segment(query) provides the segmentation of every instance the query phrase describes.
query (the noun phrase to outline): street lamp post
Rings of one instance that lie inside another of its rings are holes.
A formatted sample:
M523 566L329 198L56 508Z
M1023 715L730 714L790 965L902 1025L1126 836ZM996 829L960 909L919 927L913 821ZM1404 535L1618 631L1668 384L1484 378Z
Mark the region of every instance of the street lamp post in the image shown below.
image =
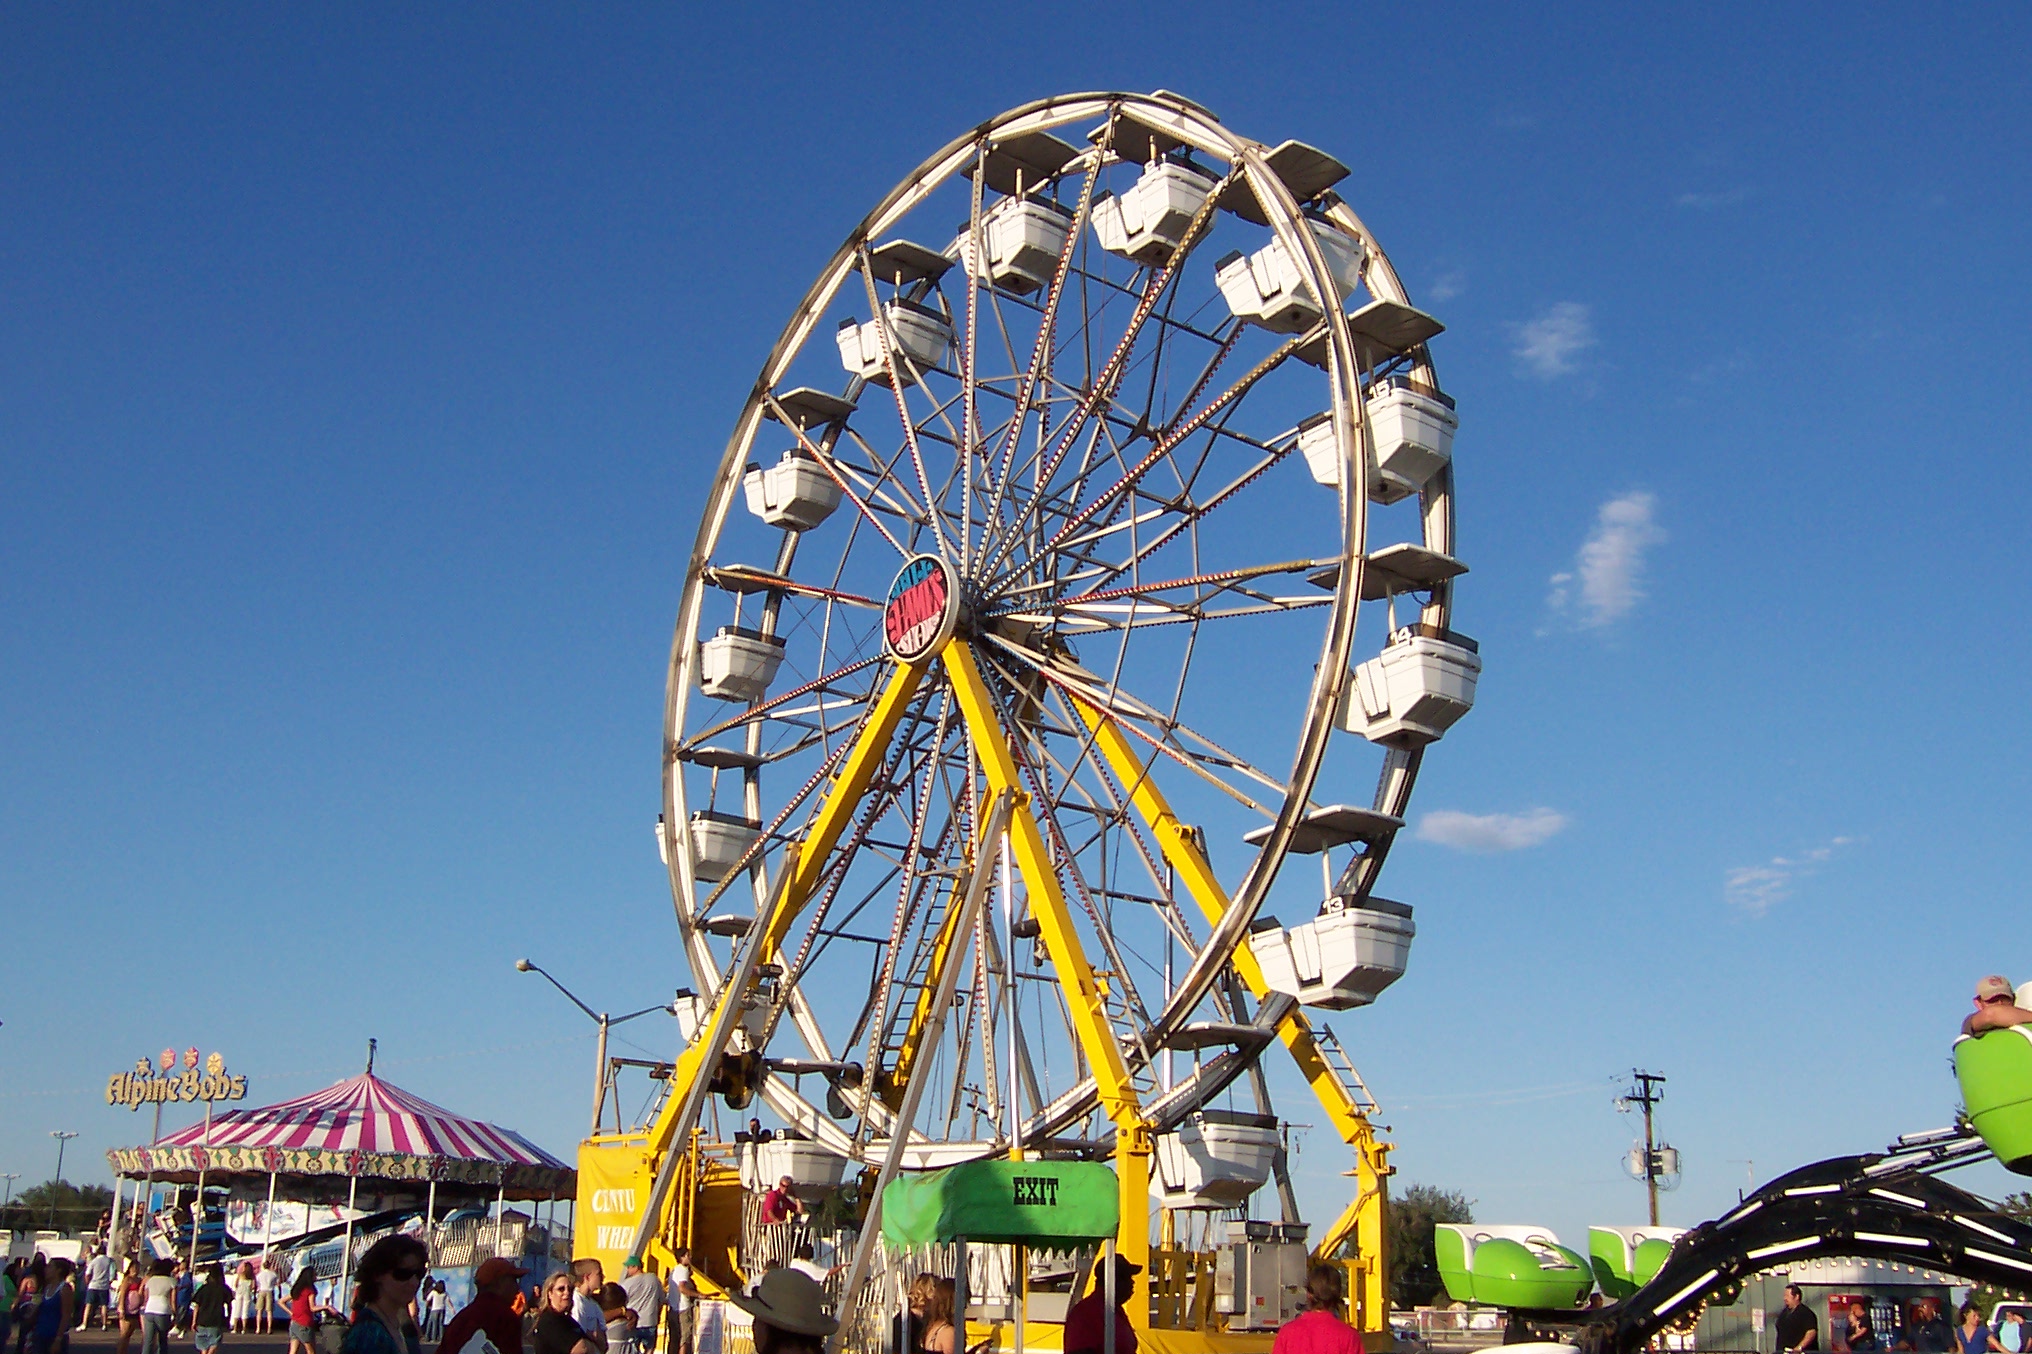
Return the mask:
M594 1092L592 1110L592 1132L598 1133L608 1085L607 1050L610 1027L657 1011L677 1015L677 1007L672 1003L655 1005L617 1017L595 1011L541 967L524 958L516 960L515 967L519 972L532 972L540 974L598 1026Z
M20 1177L20 1173L13 1173L0 1173L0 1179L5 1181L5 1199L0 1201L0 1212L11 1207L11 1192L13 1182Z
M69 1140L80 1135L75 1131L67 1131L53 1130L50 1135L58 1140L59 1146L55 1180L52 1186L50 1206L49 1227L55 1231L58 1192L62 1183L62 1165L65 1146Z

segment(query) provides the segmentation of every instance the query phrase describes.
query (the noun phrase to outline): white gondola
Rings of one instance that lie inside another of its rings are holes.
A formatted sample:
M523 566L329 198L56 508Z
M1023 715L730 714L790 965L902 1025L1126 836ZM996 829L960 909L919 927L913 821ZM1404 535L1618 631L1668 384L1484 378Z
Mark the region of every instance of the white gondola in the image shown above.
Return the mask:
M1274 918L1259 917L1251 931L1248 943L1269 988L1293 996L1303 1004L1339 1010L1368 1004L1405 972L1415 928L1411 906L1375 897L1352 901L1334 896L1315 920L1285 931Z
M1072 212L1046 197L1006 197L983 213L981 220L981 253L970 273L978 280L1021 296L1048 285L1056 272L1072 222ZM970 229L964 226L946 252L957 259L967 259Z
M1339 717L1340 727L1378 744L1405 749L1418 748L1437 739L1472 707L1482 664L1474 641L1453 631L1426 624L1413 624L1396 629L1381 655L1358 666L1351 675L1343 695Z
M1398 374L1387 378L1371 390L1366 403L1379 476L1397 489L1399 498L1419 491L1447 466L1458 421L1453 398Z
M1297 446L1316 482L1328 488L1339 489L1341 475L1341 461L1339 445L1335 437L1331 411L1324 411L1303 421L1297 429ZM1399 501L1415 490L1405 488L1395 480L1376 471L1372 464L1368 477L1368 495L1371 501L1387 504Z
M728 1051L738 1054L761 1049L765 1041L771 1014L769 1003L752 997L745 999L728 1032L726 1043ZM673 1004L682 1038L687 1044L696 1038L711 1025L716 998L694 995L679 997ZM724 924L731 921L752 922L752 918L739 918L731 913L701 922L702 929L713 935L745 934L745 928L736 929Z
M1121 196L1097 196L1088 210L1098 242L1104 250L1141 264L1160 266L1169 262L1188 226L1213 192L1217 179L1195 166L1177 160L1159 160L1146 167L1135 185Z
M1275 1116L1202 1109L1174 1130L1157 1136L1153 1144L1156 1169L1151 1189L1167 1209L1225 1209L1240 1206L1269 1179L1280 1136Z
M1341 461L1339 445L1335 435L1331 410L1312 415L1298 425L1296 443L1314 480L1322 486L1338 489L1341 478Z
M692 812L689 823L694 875L700 880L719 881L731 874L760 835L760 823L754 819L707 810Z
M1451 398L1395 375L1383 382L1367 401L1372 447L1367 493L1371 501L1390 505L1419 492L1449 463L1454 432L1458 424ZM1341 463L1330 411L1324 411L1300 422L1295 443L1315 481L1329 488L1339 488Z
M740 627L721 626L713 638L701 644L699 654L699 685L706 694L716 698L747 703L762 699L783 661L785 646L783 639Z
M893 333L899 374L907 383L911 364L921 371L941 366L951 345L953 333L951 323L939 310L899 297L884 303L883 312ZM836 341L845 371L872 383L887 385L889 377L885 360L885 326L877 320L858 322L850 318L842 322L836 333Z
M810 453L799 447L786 450L776 464L767 468L751 465L744 474L743 485L748 509L770 526L809 530L821 524L841 502L842 488Z
M741 1146L740 1173L743 1186L754 1193L772 1189L785 1177L792 1179L794 1195L808 1202L816 1202L841 1186L849 1163L848 1158L809 1140L777 1136L764 1143L746 1143Z
M1322 302L1314 296L1301 271L1280 240L1273 238L1265 247L1252 254L1231 253L1217 262L1215 280L1234 316L1278 333L1302 333L1318 323L1324 312ZM1363 245L1325 221L1308 217L1307 222L1342 298L1349 297L1360 283L1366 255Z

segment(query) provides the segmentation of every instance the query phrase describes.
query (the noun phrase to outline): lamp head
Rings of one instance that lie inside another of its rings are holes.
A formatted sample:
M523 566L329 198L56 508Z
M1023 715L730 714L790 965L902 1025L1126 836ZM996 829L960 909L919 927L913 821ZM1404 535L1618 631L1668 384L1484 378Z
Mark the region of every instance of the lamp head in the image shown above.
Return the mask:
M533 970L535 966L527 958L521 958L515 961L515 967L517 971L524 972L528 972Z

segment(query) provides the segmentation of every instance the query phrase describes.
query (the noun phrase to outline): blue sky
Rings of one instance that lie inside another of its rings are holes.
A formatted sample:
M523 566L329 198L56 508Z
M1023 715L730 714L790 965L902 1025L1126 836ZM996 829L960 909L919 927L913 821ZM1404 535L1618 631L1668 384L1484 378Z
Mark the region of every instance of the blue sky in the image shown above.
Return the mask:
M78 1130L66 1174L105 1179L102 1151L145 1127L101 1102L105 1075L166 1044L220 1048L265 1101L356 1071L370 1035L401 1085L568 1151L582 1129L591 1027L513 959L525 953L617 1012L656 1002L679 977L666 887L650 841L668 630L707 477L769 343L840 237L921 156L1004 106L1074 88L1179 89L1256 138L1310 140L1356 167L1344 191L1448 332L1435 351L1460 408L1461 622L1488 660L1479 705L1430 760L1384 890L1419 909L1411 973L1374 1008L1334 1020L1384 1105L1404 1179L1464 1189L1487 1221L1637 1222L1642 1192L1618 1173L1633 1127L1609 1102L1634 1064L1671 1076L1662 1123L1688 1164L1669 1222L1714 1216L1745 1180L1950 1119L1946 1040L1982 972L2032 978L2032 926L2017 868L2026 795L2028 230L2032 145L2019 8L1715 7L1632 19L1622 8L1067 6L988 10L319 8L221 13L78 6L0 16L0 917L0 1169L45 1178L57 1128ZM1299 1167L1335 1192L1344 1154L1314 1132ZM645 1018L624 1031L640 1050L668 1053L674 1032Z

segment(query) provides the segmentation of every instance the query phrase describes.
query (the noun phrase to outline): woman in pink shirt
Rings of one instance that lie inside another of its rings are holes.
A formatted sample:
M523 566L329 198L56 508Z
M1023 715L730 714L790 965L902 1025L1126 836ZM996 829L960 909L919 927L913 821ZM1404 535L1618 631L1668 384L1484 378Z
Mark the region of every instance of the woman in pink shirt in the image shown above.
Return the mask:
M1306 1279L1307 1308L1300 1316L1280 1327L1274 1340L1272 1354L1365 1354L1360 1334L1339 1316L1344 1300L1344 1270L1340 1265L1323 1263L1311 1265Z

